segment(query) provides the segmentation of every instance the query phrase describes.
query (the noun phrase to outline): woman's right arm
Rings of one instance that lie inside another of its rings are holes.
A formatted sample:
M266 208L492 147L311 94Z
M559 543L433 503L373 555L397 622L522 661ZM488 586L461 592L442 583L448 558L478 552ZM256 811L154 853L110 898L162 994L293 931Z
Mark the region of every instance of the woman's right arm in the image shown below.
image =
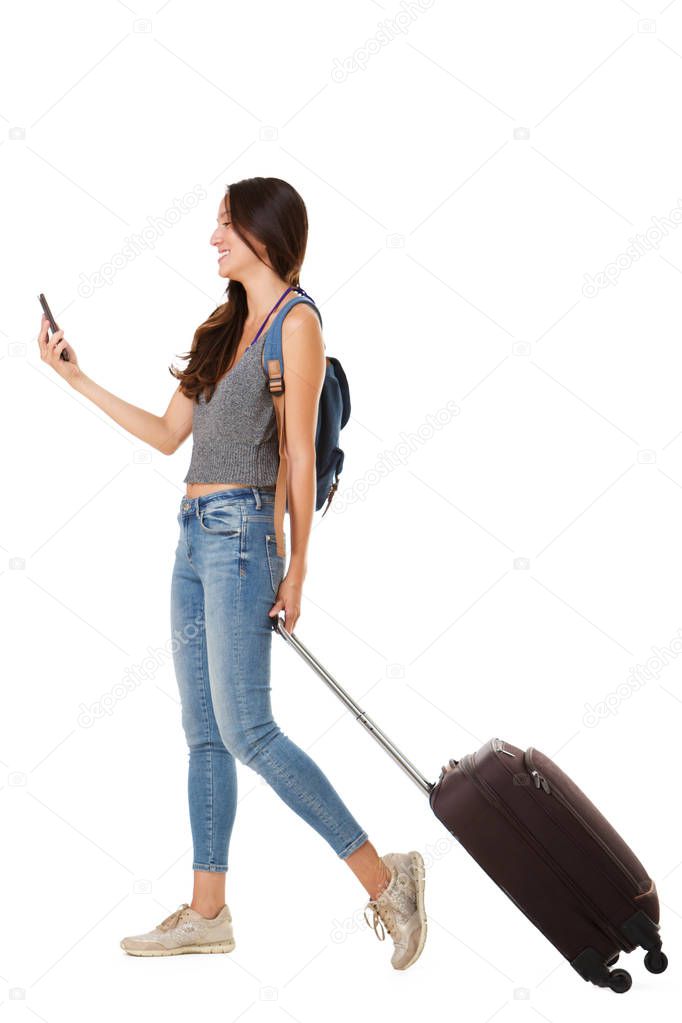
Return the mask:
M76 390L89 399L127 431L164 454L173 454L192 431L193 400L184 395L178 386L164 415L158 416L129 403L101 387L80 369L75 351L63 336L63 329L49 336L47 318L43 315L38 340L41 359L46 362ZM61 360L62 350L67 350L69 361Z
M192 431L192 411L193 401L182 393L179 387L174 393L166 411L162 416L158 416L125 401L103 388L80 370L69 381L72 387L89 399L127 431L164 454L172 455Z

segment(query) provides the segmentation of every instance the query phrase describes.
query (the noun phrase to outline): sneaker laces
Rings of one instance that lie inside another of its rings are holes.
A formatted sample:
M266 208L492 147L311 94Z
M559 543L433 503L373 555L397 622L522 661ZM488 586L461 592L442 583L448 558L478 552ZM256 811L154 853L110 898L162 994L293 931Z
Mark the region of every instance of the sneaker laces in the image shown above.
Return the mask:
M184 903L175 911L166 918L158 925L158 929L163 931L171 929L177 925L184 910L188 908L189 904Z
M384 906L383 913L376 900L370 900L365 907L364 918L368 926L373 927L375 934L379 940L385 940L386 929L393 938L395 935L395 922L390 912ZM373 916L372 920L368 919L366 910L371 908L373 912ZM378 930L377 925L381 928L381 935Z

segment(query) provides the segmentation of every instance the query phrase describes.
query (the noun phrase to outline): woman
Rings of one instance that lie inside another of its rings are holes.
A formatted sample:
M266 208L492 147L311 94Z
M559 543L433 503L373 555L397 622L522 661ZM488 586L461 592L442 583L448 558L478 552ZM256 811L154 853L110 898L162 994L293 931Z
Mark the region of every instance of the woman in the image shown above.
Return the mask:
M189 749L188 797L193 844L194 896L151 931L119 942L127 953L145 956L231 951L235 944L225 893L229 841L235 817L237 797L236 758L262 775L284 802L317 831L352 870L370 897L365 909L372 909L375 934L383 941L386 927L395 942L391 965L403 970L417 960L425 942L424 863L418 851L380 856L325 775L311 758L282 732L273 719L270 700L272 618L284 610L286 628L291 634L299 616L316 491L315 429L326 364L319 321L314 307L300 302L285 317L282 328L287 463L287 496L292 543L287 573L275 539L274 494L280 457L274 406L262 365L264 340L271 319L296 293L307 242L308 223L304 201L292 186L280 179L257 177L231 184L219 205L216 227L209 242L217 251L219 276L228 280L226 299L196 331L185 371L169 369L180 383L162 417L143 410L107 392L81 371L75 353L60 330L49 337L44 316L39 336L40 358L126 430L163 453L170 454L193 432L192 455L178 517L180 531L171 586L171 623L175 642L174 663L181 699L182 723ZM65 348L70 361L59 358Z

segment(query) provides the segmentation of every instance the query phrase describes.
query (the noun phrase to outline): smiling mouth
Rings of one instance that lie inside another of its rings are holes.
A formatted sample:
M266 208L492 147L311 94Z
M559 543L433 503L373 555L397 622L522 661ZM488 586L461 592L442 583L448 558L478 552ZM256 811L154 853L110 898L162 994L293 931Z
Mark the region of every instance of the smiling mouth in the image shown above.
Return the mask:
M227 256L229 256L231 250L227 250L218 254L218 261L220 262L221 260Z

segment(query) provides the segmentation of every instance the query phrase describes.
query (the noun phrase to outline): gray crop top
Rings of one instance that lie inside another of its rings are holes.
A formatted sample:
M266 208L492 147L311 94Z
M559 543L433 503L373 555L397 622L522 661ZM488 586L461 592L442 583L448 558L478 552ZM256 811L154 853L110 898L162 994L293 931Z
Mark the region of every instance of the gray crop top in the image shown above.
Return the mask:
M245 350L236 365L219 380L210 401L206 402L202 391L193 405L193 444L191 460L184 482L211 483L242 483L255 486L276 486L279 463L279 447L274 406L262 362L266 331L260 339Z

